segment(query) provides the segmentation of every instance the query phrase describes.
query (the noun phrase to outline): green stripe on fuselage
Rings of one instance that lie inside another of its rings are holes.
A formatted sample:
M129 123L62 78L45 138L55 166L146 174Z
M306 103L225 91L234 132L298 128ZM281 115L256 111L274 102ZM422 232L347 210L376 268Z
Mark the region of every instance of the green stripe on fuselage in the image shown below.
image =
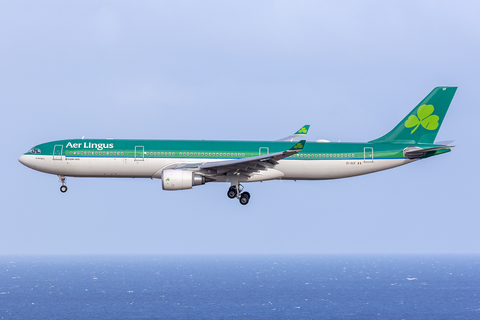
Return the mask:
M217 140L130 140L98 139L92 140L77 139L54 141L35 146L34 149L39 149L42 155L56 155L60 154L69 157L116 157L171 158L193 158L212 159L241 158L257 156L263 154L280 152L291 149L294 143L279 141L233 141ZM373 149L374 159L395 159L404 158L403 149L413 144L363 143L339 143L331 142L327 143L307 142L302 150L296 155L285 159L300 159L304 160L321 159L341 159L350 158L355 159L372 158L366 154ZM427 157L451 151L446 149L424 156ZM422 149L437 146L433 144L421 144Z

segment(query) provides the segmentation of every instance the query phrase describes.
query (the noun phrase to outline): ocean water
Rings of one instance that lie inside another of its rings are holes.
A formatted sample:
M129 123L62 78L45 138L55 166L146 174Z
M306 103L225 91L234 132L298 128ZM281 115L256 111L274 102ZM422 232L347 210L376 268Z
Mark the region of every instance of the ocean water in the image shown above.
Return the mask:
M480 319L480 255L465 256L445 255L434 256L414 255L313 255L306 256L262 255L256 256L7 256L0 256L0 319L7 319Z

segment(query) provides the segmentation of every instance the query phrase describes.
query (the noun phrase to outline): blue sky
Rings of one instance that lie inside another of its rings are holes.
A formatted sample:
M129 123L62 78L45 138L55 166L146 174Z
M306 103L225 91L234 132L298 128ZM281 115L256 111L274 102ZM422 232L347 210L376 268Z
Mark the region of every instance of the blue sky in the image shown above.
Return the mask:
M0 254L193 254L362 253L480 253L478 179L478 150L480 26L477 15L480 6L477 2L417 1L261 1L179 1L175 2L81 1L5 1L0 3L0 94L2 150L1 175ZM306 123L311 125L308 140L366 141L379 137L395 126L433 87L442 85L459 87L437 139L455 141L456 148L451 153L384 172L342 180L252 183L245 187L253 195L248 207L226 198L227 184L209 184L186 191L164 192L160 180L68 178L69 192L60 194L58 177L29 170L16 160L33 145L48 141L73 138L111 138L272 140L289 135Z

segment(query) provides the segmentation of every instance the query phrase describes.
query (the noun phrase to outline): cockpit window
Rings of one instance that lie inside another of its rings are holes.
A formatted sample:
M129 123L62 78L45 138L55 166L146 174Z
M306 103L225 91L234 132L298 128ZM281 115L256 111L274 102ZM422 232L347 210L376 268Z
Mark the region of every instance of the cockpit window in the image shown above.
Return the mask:
M33 148L29 150L28 153L32 153L39 154L41 153L41 150L36 148Z

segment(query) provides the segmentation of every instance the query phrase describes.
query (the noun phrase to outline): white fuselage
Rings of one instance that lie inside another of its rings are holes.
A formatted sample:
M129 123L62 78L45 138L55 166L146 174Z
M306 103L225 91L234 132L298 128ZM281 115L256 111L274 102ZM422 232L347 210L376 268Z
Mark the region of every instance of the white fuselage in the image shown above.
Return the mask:
M126 158L120 157L116 158L72 157L63 156L54 158L48 155L22 155L18 160L23 164L35 170L55 175L77 177L100 177L161 178L161 172L167 167L177 163L202 163L213 159L191 158L176 159L172 158L146 158L139 161L132 158ZM371 173L396 167L415 161L407 159L376 159L372 160L354 159L284 159L273 169L258 172L243 182L251 182L277 179L294 180L316 180L344 178ZM225 182L229 180L219 177L216 182Z

